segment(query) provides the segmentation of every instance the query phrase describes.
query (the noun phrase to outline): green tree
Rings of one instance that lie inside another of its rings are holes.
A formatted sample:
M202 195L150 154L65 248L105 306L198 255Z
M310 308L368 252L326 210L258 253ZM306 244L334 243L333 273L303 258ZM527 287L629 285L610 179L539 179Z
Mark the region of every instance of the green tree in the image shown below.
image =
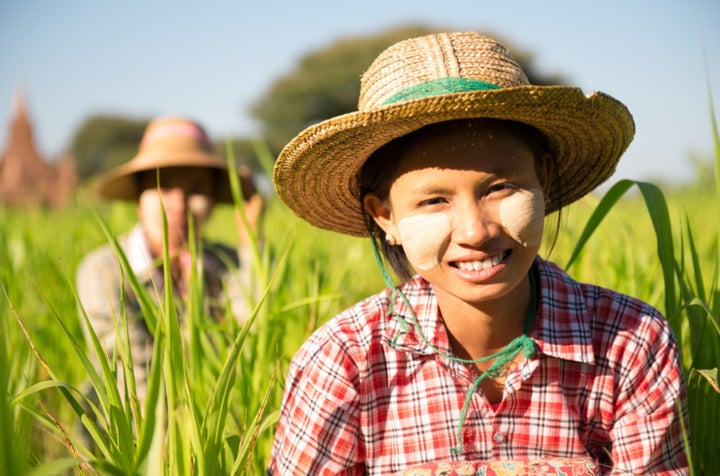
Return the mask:
M75 159L77 173L79 181L84 181L96 175L106 172L110 169L132 158L137 152L145 127L149 121L145 120L136 120L115 116L100 115L88 118L78 129L72 139L72 152Z
M449 30L442 28L419 25L409 25L366 36L340 39L326 47L311 52L300 58L292 71L276 80L267 91L251 109L251 115L261 123L263 136L273 152L277 153L292 137L307 126L331 117L356 110L359 95L360 77L379 53L392 44L407 38ZM533 55L527 50L517 49L497 35L489 33L508 47L527 74L532 84L562 84L562 78L556 75L541 75L533 65Z

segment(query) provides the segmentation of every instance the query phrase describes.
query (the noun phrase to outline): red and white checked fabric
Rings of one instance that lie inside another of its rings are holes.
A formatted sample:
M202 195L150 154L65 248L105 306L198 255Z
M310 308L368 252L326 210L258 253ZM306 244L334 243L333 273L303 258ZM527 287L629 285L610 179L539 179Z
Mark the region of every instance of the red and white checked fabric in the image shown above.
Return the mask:
M396 311L409 323L413 321L404 302L386 290L351 307L318 329L296 354L291 363L268 473L284 475L309 474L391 474L429 462L580 459L591 461L601 474L617 472L636 474L688 474L680 421L687 425L685 389L676 342L669 325L656 309L638 300L607 289L576 282L555 265L538 257L534 264L539 290L538 310L530 336L539 348L534 358L524 360L507 375L502 403L494 411L479 389L473 394L462 430L462 452L456 455L450 450L459 445L456 434L463 402L475 376L462 364L443 357L427 346L412 324L406 327L398 318L387 314L392 297ZM443 353L452 353L432 286L418 276L400 287L415 312L424 337Z

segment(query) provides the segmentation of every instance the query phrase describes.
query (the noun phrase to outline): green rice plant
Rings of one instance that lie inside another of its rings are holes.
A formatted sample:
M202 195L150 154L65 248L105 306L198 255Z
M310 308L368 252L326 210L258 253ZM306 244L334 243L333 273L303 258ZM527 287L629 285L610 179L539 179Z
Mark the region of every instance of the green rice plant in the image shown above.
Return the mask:
M689 409L691 446L693 469L696 474L720 474L720 455L717 450L717 443L720 439L720 389L717 373L720 362L720 258L717 253L720 231L720 226L713 235L707 258L701 258L700 249L694 234L690 216L684 214L682 218L681 244L676 249L673 239L674 233L665 197L658 187L650 183L627 180L620 180L604 195L589 218L566 264L566 269L572 266L598 227L618 201L631 187L636 186L641 192L654 232L657 257L661 267L663 287L662 309L674 331L679 343L684 371L688 386L688 405ZM720 191L720 141L713 112L713 132L715 147L716 190ZM720 208L720 192L715 206L704 205L715 212ZM716 216L711 218L710 223L718 224Z
M201 276L191 277L190 295L182 329L178 326L171 286L161 303L154 303L132 272L114 236L134 222L131 207L113 204L79 203L78 208L52 213L35 210L28 218L10 211L0 227L0 234L17 230L28 236L1 241L0 253L14 256L0 262L0 273L6 298L0 301L3 310L11 309L17 325L3 318L4 336L18 365L2 366L10 371L1 373L5 398L0 401L1 423L6 435L34 435L27 438L0 441L2 453L14 455L6 463L18 475L24 467L38 474L56 474L70 470L80 474L262 474L266 468L289 358L321 320L356 299L356 295L329 289L350 288L343 283L371 273L353 260L363 260L357 240L335 243L331 246L314 239L314 246L295 253L295 236L319 234L300 223L292 225L288 212L270 199L266 221L269 239L262 245L256 236L253 245L253 314L243 326L228 311L219 322L204 315ZM71 276L84 251L105 241L113 244L124 269L124 277L140 300L143 317L156 336L145 406L141 409L135 387L127 332L128 316L123 304L116 319L118 342L115 355L104 354L76 295ZM51 252L45 255L31 250L55 250L54 244L43 242L48 223L61 223L67 235L59 234L63 246L66 238L85 243L82 247L66 246L78 252L58 263ZM234 184L236 208L219 210L209 232L225 235L237 209L242 213L239 184ZM42 273L31 300L28 290L33 285L13 276L22 276L34 269ZM25 441L41 441L39 449L22 447ZM91 341L88 346L81 331L84 324L90 331ZM63 214L68 214L75 227L63 222ZM126 375L122 387L117 385L118 375ZM341 262L350 266L329 266L329 261ZM23 253L8 253L12 245ZM190 243L194 254L199 245Z
M268 199L262 236L254 240L252 315L250 322L241 326L228 311L219 322L204 314L199 275L191 279L190 299L182 327L178 327L171 294L158 303L152 302L130 272L123 276L144 301L143 315L157 336L146 406L140 407L132 378L118 389L116 376L133 374L126 333L127 317L123 311L116 317L120 338L116 354L106 357L95 344L87 344L82 332L84 317L70 277L84 253L99 244L111 242L135 221L135 208L126 204L105 204L82 198L65 210L17 212L0 209L0 374L0 432L13 438L0 438L0 474L250 474L262 474L268 460L289 360L319 324L361 299L385 287L367 240L318 230L297 218L272 196ZM718 438L717 412L717 347L720 342L715 325L718 314L718 233L707 231L717 223L717 207L708 206L708 193L673 191L668 202L655 186L623 181L602 198L588 197L570 207L552 259L567 264L574 276L635 295L663 310L677 334L688 380L693 462L706 474L717 474L712 458ZM235 184L236 207L217 208L205 228L206 236L233 241L235 213L243 209ZM87 400L86 381L96 392L95 400ZM669 226L673 215L681 216L680 227ZM642 238L655 236L655 246L648 247ZM672 281L671 297L666 291L666 280ZM78 426L87 433L83 438L76 434ZM272 157L266 152L264 160L271 165ZM658 253L671 265L661 264Z
M688 367L688 397L697 474L720 474L720 455L717 450L717 443L720 439L720 386L718 378L718 369L720 363L720 257L717 252L720 241L720 224L714 235L715 259L709 280L701 264L690 221L685 222L684 235L690 257L687 267L682 260L677 267L677 274L681 284L681 291L685 305L684 310L687 317L686 325L682 328L684 343L684 356ZM712 100L712 95L709 91L709 98L715 157L714 158L716 201L714 209L716 214L720 207L720 138ZM718 225L717 214L713 223Z
M51 359L58 355L64 363L56 369L64 381L73 381L79 378L81 369L66 358L73 353L67 342L57 338L56 329L51 325L53 309L74 308L72 294L66 290L63 277L65 267L79 258L81 252L77 245L86 241L87 237L75 235L72 224L85 218L84 212L73 207L58 212L43 209L14 211L0 207L0 282L2 289L0 296L0 317L6 358L7 391L0 400L8 406L1 411L10 418L3 424L4 434L11 436L6 440L10 447L2 446L13 456L7 463L16 462L15 467L25 466L34 468L54 465L67 454L63 439L55 436L45 437L44 429L35 415L52 415L51 424L63 421L72 410L65 408L58 414L58 402L63 399L59 392L48 391L46 397L28 406L13 404L15 397L28 387L47 378L47 371L34 356L32 347L28 345L24 333L33 336L37 353ZM79 320L69 320L69 328L74 335L81 335ZM25 316L23 329L17 325L16 316Z
M11 364L11 352L13 348L9 335L9 322L5 319L0 319L0 474L24 474L28 472L29 467L24 457L27 453L26 443L28 438L27 426L20 423L18 412L10 406L9 396L15 393L16 389L12 388L16 379L11 374L13 368ZM7 315L3 305L2 316ZM6 295L8 293L1 281L0 281Z
M36 355L50 377L32 385L16 395L10 403L10 408L21 407L36 418L46 429L67 443L79 471L95 471L112 474L156 474L156 469L165 474L230 474L231 466L247 466L254 443L246 436L257 435L255 428L265 423L261 412L247 425L240 417L234 422L244 424L243 428L233 430L243 438L235 438L243 444L229 450L225 441L231 396L240 354L258 310L258 306L242 328L224 329L224 342L213 342L209 339L196 338L190 345L190 353L207 357L209 362L220 362L219 372L213 374L213 366L200 365L196 368L185 361L185 347L176 315L172 287L167 287L164 303L153 303L146 291L131 272L127 260L115 239L111 237L128 279L141 303L144 317L156 336L145 409L139 411L127 332L127 316L122 305L118 325L120 336L117 355L105 356L81 306L81 313L92 339L91 349L98 358L92 363L84 346L68 328L63 318L56 314L56 322L90 378L96 402L89 398L81 390L60 378L37 350ZM80 420L91 441L94 452L82 440L50 414L44 415L25 402L33 396L41 397L51 387L61 392ZM203 308L199 277L195 275L192 280L188 324L191 328L190 335L199 336L198 327L208 328L208 319L200 315ZM123 393L116 384L118 372L125 374ZM31 336L26 333L30 346L36 349ZM189 362L204 363L204 359L194 358ZM72 281L68 279L67 287L73 290ZM167 280L169 271L166 265L165 270ZM209 382L214 382L206 392Z

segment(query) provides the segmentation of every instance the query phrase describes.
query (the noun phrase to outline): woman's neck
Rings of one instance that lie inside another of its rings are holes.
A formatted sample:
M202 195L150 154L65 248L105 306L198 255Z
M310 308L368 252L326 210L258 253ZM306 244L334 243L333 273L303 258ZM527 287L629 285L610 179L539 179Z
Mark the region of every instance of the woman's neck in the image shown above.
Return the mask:
M477 304L469 303L443 295L438 295L438 305L447 329L450 343L454 353L459 357L473 360L493 354L500 350L515 338L522 334L525 324L525 319L530 299L530 287L528 279L525 279L509 294L498 299Z

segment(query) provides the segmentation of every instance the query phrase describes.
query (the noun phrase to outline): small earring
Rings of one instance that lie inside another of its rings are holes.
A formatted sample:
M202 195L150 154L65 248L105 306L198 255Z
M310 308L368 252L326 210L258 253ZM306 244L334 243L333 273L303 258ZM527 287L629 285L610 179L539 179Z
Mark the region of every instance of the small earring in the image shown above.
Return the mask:
M397 241L393 234L386 234L385 239L388 245L393 246L397 245Z

